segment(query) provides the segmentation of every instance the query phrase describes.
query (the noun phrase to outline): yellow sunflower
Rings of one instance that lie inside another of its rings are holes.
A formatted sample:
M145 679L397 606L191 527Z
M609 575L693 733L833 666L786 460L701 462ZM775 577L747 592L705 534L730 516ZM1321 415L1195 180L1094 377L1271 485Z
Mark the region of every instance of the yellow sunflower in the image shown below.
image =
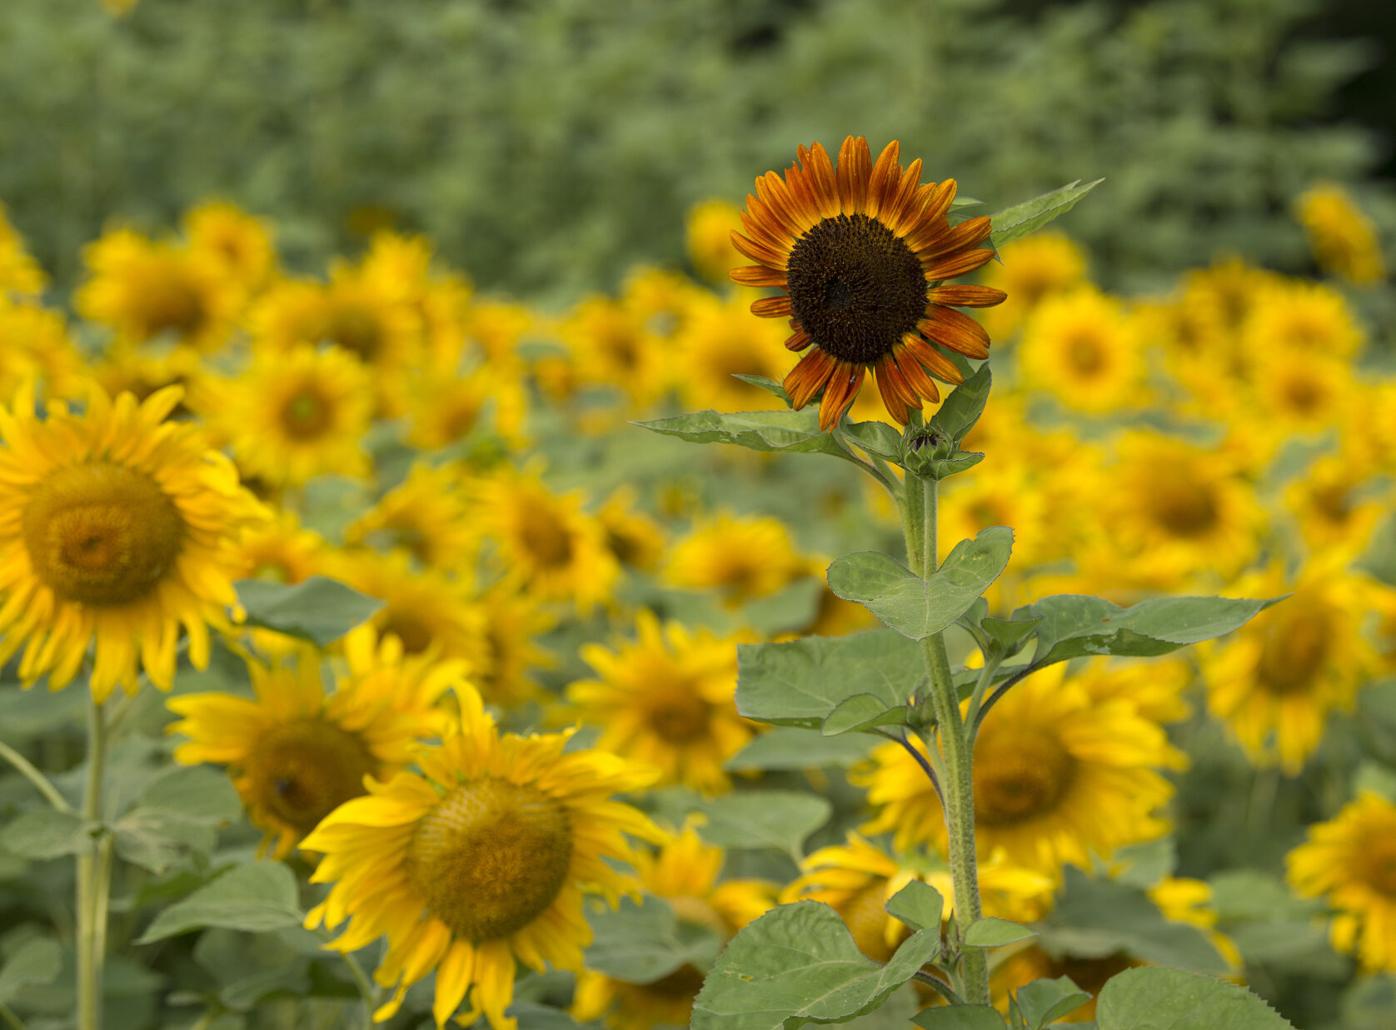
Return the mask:
M227 437L234 456L246 474L279 486L299 486L320 475L365 476L369 470L369 459L362 442L372 416L373 397L370 374L354 356L338 349L302 344L285 351L259 346L248 369L208 396L202 411L216 429Z
M118 685L134 694L141 668L160 689L171 688L182 626L193 665L203 669L209 659L209 626L226 627L226 608L237 600L231 581L241 570L235 543L242 528L264 515L256 500L241 487L232 463L209 448L194 426L165 421L181 397L177 388L160 391L140 405L129 393L112 400L93 385L80 415L55 402L39 417L32 391L22 389L10 409L0 409L0 630L0 663L24 648L18 671L25 684L45 675L54 690L72 680L91 650L90 687L99 703Z
M1203 446L1150 431L1124 432L1116 443L1116 458L1103 505L1102 542L1125 559L1145 559L1152 568L1170 577L1205 569L1229 577L1251 563L1262 545L1267 516L1235 456L1216 446Z
M735 378L735 372L776 379L780 377L779 345L785 333L770 321L754 319L741 299L712 297L695 304L675 342L682 369L679 385L684 407L737 411L783 407L782 402L770 393Z
M559 324L557 333L568 350L582 385L611 388L623 394L634 407L643 409L654 403L670 385L670 374L660 339L639 314L617 300L602 295L583 299Z
M1355 955L1366 971L1396 972L1396 804L1374 793L1364 792L1346 806L1332 820L1310 826L1306 841L1287 855L1288 881L1299 896L1324 898L1336 914L1331 925L1331 939L1336 950Z
M1253 363L1277 350L1292 350L1311 358L1354 358L1365 344L1365 333L1347 301L1339 291L1327 285L1285 280L1274 282L1258 291L1243 325L1241 342L1247 361Z
M36 296L42 292L47 284L47 277L38 263L27 251L22 238L9 221L5 206L0 202L0 301L8 294L24 296Z
M725 199L709 198L692 206L688 211L685 223L685 245L690 262L703 278L718 284L726 282L728 270L741 260L741 254L734 249L731 239L733 232L741 228L741 210Z
M723 849L704 843L690 825L654 852L638 852L634 863L641 884L647 892L667 901L681 922L714 930L725 940L775 905L776 884L765 881L738 879L718 880L726 858ZM686 965L649 984L632 984L590 971L583 971L578 978L572 1013L577 1020L601 1019L608 1030L652 1030L657 1027L686 1027L690 1023L693 1000L704 979L704 972L693 965Z
M479 483L478 516L482 532L497 545L500 569L507 580L549 601L570 601L584 614L612 597L620 569L606 543L605 534L597 518L583 510L583 497L579 492L553 493L535 472L501 474Z
M59 313L20 299L10 299L0 286L0 396L10 397L27 382L38 381L45 395L68 396L80 390L82 359L69 333L63 316Z
M650 332L663 341L670 341L683 330L694 308L711 300L713 295L688 277L675 271L641 265L628 273L623 284L620 299L622 305ZM722 279L726 279L726 270L731 264L723 266ZM724 241L730 250L730 239L724 236Z
M441 1028L469 997L464 1023L483 1015L494 1030L514 1030L518 1022L504 1014L512 1000L516 961L539 971L546 966L579 971L591 933L583 909L583 893L599 893L614 905L635 883L611 863L631 861L633 849L626 835L660 842L664 837L641 812L611 797L648 786L653 776L611 755L591 750L564 751L571 733L526 736L499 733L474 690L460 690L460 725L449 730L442 744L417 750L418 771L402 772L385 783L368 780L369 796L347 802L329 815L301 846L325 854L311 879L331 885L327 898L307 918L307 927L350 925L329 947L350 953L383 936L388 943L374 978L393 995L373 1017L380 1022L395 1015L409 986L436 970L433 1017Z
M462 442L478 431L492 430L511 448L521 448L526 441L523 431L528 408L527 394L522 379L510 371L482 365L463 372L436 369L410 379L407 384L409 429L407 442L421 450L438 450Z
M1068 409L1093 414L1105 414L1140 405L1145 400L1144 379L1146 368L1138 325L1119 301L1088 286L1042 301L1026 324L1018 352L1024 384L1049 393Z
M202 203L190 209L184 216L183 225L191 250L209 254L222 265L228 275L250 293L261 289L277 272L277 261L272 223L248 213L230 202L214 200Z
M985 311L983 321L992 338L1006 338L1016 332L1042 301L1054 295L1072 291L1086 283L1086 257L1080 246L1063 234L1056 232L1042 232L1009 243L1000 250L1000 262L987 264L983 278L985 285L1002 290L1008 297L1003 304Z
M1255 415L1247 424L1252 431L1276 438L1278 445L1297 435L1327 432L1340 422L1352 403L1359 387L1349 362L1288 349L1275 349L1256 360L1253 375L1253 402L1256 408Z
M184 399L176 410L183 415L185 409L193 411L201 410L210 376L202 355L191 346L181 345L169 348L155 348L133 342L117 343L107 346L98 358L89 364L86 374L111 396L130 392L140 401L167 387L178 386L183 390ZM205 425L210 441L221 444L221 435L215 426Z
M820 143L798 149L799 161L780 175L771 170L758 178L741 217L744 233L733 232L732 244L756 265L733 269L731 278L742 286L779 288L783 293L755 301L751 311L764 317L789 319L793 332L784 345L793 352L808 351L783 382L796 408L803 408L823 389L819 423L826 430L834 426L851 406L870 367L888 412L902 424L927 401L940 399L934 377L952 385L963 380L959 369L936 345L978 360L989 356L989 336L980 324L954 308L991 306L1004 300L1003 292L987 286L939 285L984 266L995 254L985 243L991 232L990 219L980 215L952 226L946 218L958 187L954 179L921 184L921 159L901 168L897 141L888 144L874 164L865 138L847 136L840 149L837 170Z
M439 736L446 722L435 702L461 681L461 664L405 660L394 640L378 646L372 638L360 637L361 646L352 650L348 668L337 673L334 688L327 692L317 651L302 647L295 661L270 667L249 661L253 698L217 692L184 695L170 700L167 707L181 718L167 729L189 738L175 749L175 760L182 764L226 764L253 823L264 829L277 857L285 857L322 819L342 803L365 793L364 776L386 779L411 760L411 749L419 740Z
M984 722L975 747L974 794L978 848L986 856L1002 849L1011 863L1058 877L1064 863L1090 869L1093 855L1108 859L1118 848L1160 837L1169 825L1159 814L1174 792L1161 770L1183 768L1186 759L1168 741L1163 729L1125 699L1097 700L1059 664L1045 669L1012 688ZM905 850L928 842L943 850L946 830L938 799L922 768L896 743L879 746L851 778L868 790L868 801L878 810L866 832L892 832L896 846Z
M1193 678L1192 670L1186 661L1176 658L1156 658L1146 662L1113 662L1103 657L1088 662L1074 673L1073 677L1097 704L1118 700L1131 704L1147 720L1163 725L1177 723L1189 717L1191 709L1186 697L1186 691Z
M405 480L382 496L374 505L345 529L345 542L352 546L365 546L380 550L401 551L421 565L448 572L473 566L478 547L479 534L474 524L474 513L467 497L459 474L448 466L434 467L419 463L413 466Z
M734 609L749 601L774 594L805 572L806 565L797 552L791 534L783 522L771 517L742 517L723 511L699 521L687 536L673 548L664 576L670 585L686 589L717 591L725 604Z
M83 250L89 276L76 292L75 304L82 317L112 329L119 344L141 344L164 337L176 345L187 345L202 353L214 352L228 343L242 298L241 286L228 278L221 261L208 252L146 238L131 230L120 229L111 231Z
M1354 447L1344 447L1337 452L1319 456L1300 474L1286 484L1282 495L1285 506L1297 521L1302 538L1312 554L1344 548L1354 559L1366 550L1376 526L1392 509L1393 492L1389 483L1376 475L1377 470L1371 455Z
M1265 597L1290 596L1258 616L1224 642L1208 644L1199 650L1210 712L1225 723L1250 760L1259 765L1279 765L1287 775L1297 775L1319 743L1331 711L1352 711L1358 690L1379 659L1363 631L1361 614L1377 609L1377 585L1364 576L1348 571L1340 551L1311 562L1293 585L1278 563L1240 578L1233 588L1238 596Z
M603 529L607 547L622 566L644 570L653 570L662 558L666 543L663 527L638 509L636 493L633 487L626 485L614 491L596 513Z
M466 322L474 288L464 276L438 268L430 241L421 236L408 236L388 231L374 233L359 267L363 279L377 282L385 294L410 307L418 317L428 353L433 361L453 365L459 361L466 338Z
M259 579L288 584L298 583L322 571L329 545L320 534L301 525L297 515L290 511L277 511L273 518L246 528L239 537L236 548L241 560L240 579Z
M1297 215L1308 236L1310 246L1319 265L1326 271L1357 285L1366 285L1381 282L1386 276L1385 264L1375 227L1341 187L1332 183L1318 183L1303 193L1296 204Z
M601 727L599 746L659 769L664 784L681 784L705 793L724 792L730 784L722 765L753 737L754 727L738 714L735 706L737 637L723 638L704 630L691 631L677 622L662 623L651 613L643 610L637 615L634 639L618 638L609 649L595 643L583 646L580 653L596 677L575 682L566 690L569 703L579 721Z
M802 859L802 875L789 884L782 895L782 903L805 899L826 902L840 914L861 951L876 961L885 962L911 930L885 910L887 901L910 882L916 879L938 889L945 903L943 918L948 919L954 912L954 890L947 864L939 856L913 855L894 857L879 846L855 833L848 834L845 844L823 847ZM1041 918L1050 910L1056 880L1042 873L1010 864L1002 852L996 852L977 867L984 916L1028 923Z
M476 298L465 313L466 340L491 362L508 368L519 360L518 350L525 338L538 327L538 318L530 308L512 302Z
M534 676L536 670L553 667L558 663L552 654L538 645L537 640L556 625L556 620L531 593L514 591L506 583L495 587L477 599L473 605L476 623L472 646L468 656L472 682L488 702L508 709L538 696L542 688Z
M1190 271L1183 278L1181 302L1186 305L1199 305L1215 313L1220 320L1224 331L1229 334L1239 330L1260 305L1261 294L1284 281L1281 276L1248 264L1238 257L1230 256L1215 261L1210 267Z
M367 623L350 631L345 641L374 632L384 637L395 637L408 655L428 655L439 658L468 658L478 652L482 613L470 599L468 581L455 580L434 569L413 569L407 556L401 552L382 554L363 550L330 556L326 564L326 573L367 595L385 602Z

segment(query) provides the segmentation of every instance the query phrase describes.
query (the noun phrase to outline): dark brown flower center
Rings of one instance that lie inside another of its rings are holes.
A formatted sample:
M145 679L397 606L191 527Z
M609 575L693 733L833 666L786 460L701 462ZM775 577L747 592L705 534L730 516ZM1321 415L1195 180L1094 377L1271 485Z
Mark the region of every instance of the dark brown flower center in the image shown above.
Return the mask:
M366 361L371 361L379 355L383 345L382 325L375 313L358 305L338 304L329 313L322 333L323 339L341 347Z
M162 274L149 276L142 281L139 302L144 337L150 339L167 332L180 336L187 336L202 328L209 315L203 297L195 282L174 268L162 269Z
M322 819L342 803L364 794L363 777L376 771L375 764L364 742L356 735L319 719L306 718L275 727L260 739L246 761L245 772L250 782L252 798L268 812L303 835L308 834Z
M569 814L559 802L535 788L486 777L457 787L420 820L410 843L405 866L408 879L433 914L459 936L474 943L506 937L530 923L550 906L566 881L571 862L573 839Z
M56 470L38 485L22 516L23 535L34 573L62 599L95 606L118 605L143 598L169 573L178 558L186 526L176 506L153 479L141 472L110 462L92 462Z
M708 736L711 723L712 707L698 694L693 686L685 683L678 683L660 692L648 712L647 720L650 727L657 736L671 744L685 744Z
M520 540L537 565L549 569L565 567L571 560L574 554L572 540L566 526L550 513L530 506L523 510L519 528Z
M1298 603L1292 598L1287 604L1279 607L1267 618L1257 672L1261 685L1273 694L1283 695L1307 690L1323 667L1328 655L1332 615L1326 606Z
M435 640L434 628L418 612L389 604L382 617L380 627L382 635L394 634L408 655L426 652Z
M1057 740L1043 734L1026 732L994 735L982 739L975 759L973 788L977 823L989 826L1011 825L1027 821L1052 810L1070 787L1075 771L1075 760Z
M819 222L796 241L787 261L788 290L794 317L821 349L844 362L871 364L890 352L904 334L913 331L927 308L927 287L919 260L903 240L882 223L863 214L842 214Z
M333 402L327 398L312 384L306 384L287 398L280 411L281 425L286 434L296 440L308 440L322 437L332 424L334 411Z
M1153 516L1158 526L1172 536L1193 537L1204 535L1216 525L1219 514L1217 497L1210 486L1179 476L1156 485L1156 491L1150 502Z
M1370 849L1362 863L1363 877L1374 890L1391 898L1396 898L1396 841L1388 840L1380 840Z

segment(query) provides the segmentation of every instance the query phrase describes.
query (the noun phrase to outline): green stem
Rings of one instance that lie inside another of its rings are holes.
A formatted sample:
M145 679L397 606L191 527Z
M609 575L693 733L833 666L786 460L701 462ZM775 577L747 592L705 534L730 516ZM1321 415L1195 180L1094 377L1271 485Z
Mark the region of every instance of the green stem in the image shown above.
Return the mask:
M59 812L72 813L72 807L42 772L18 751L3 742L0 742L0 756L5 759L40 792L47 801Z
M102 992L112 855L112 841L104 829L77 857L77 1030L100 1030L102 1018ZM103 790L108 734L102 705L94 700L89 705L87 770L82 814L88 825L101 826L105 813Z
M947 854L954 890L955 924L962 929L982 917L977 872L972 765L972 742L961 714L942 633L937 633L923 640L923 652L930 683L929 696L936 727L935 734L925 733L928 749L938 749L944 770L940 786L947 829ZM927 579L937 569L937 481L909 477L905 489L904 524L909 563L918 574ZM961 949L960 989L968 1004L989 1004L987 957L982 949Z
M372 1025L372 1015L377 1006L378 992L365 971L353 954L348 952L342 952L341 954L359 990L368 1020L367 1025Z
M0 1021L3 1021L5 1026L11 1028L11 1030L25 1030L24 1024L16 1014L12 1010L2 1003L0 1003Z

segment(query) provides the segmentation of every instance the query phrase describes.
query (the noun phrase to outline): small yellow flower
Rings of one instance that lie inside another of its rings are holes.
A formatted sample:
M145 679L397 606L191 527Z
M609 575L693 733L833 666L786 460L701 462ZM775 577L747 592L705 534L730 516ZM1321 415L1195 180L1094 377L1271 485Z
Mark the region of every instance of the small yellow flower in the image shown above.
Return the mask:
M685 408L742 411L784 407L783 402L769 392L735 378L736 373L764 376L778 381L784 372L780 358L780 345L786 333L771 321L753 317L743 299L712 297L695 304L675 342L682 370L679 385Z
M0 286L0 396L10 397L27 382L37 381L45 395L68 396L80 390L82 360L61 314L24 300L7 296Z
M1344 807L1334 819L1310 827L1307 840L1288 855L1288 883L1303 897L1323 897L1335 913L1331 928L1332 943L1339 951L1355 955L1365 970L1396 972L1396 803L1368 791Z
M435 970L433 1018L440 1028L466 1003L465 1025L482 1015L493 1030L515 1030L518 1020L504 1015L512 1000L516 966L580 970L591 933L584 914L583 894L599 894L614 905L635 883L611 863L633 861L629 836L661 842L663 835L637 810L612 798L649 785L652 775L602 751L565 750L570 734L523 736L500 733L473 690L460 690L460 721L439 745L419 748L416 767L385 782L368 780L369 795L346 802L328 816L301 846L325 854L311 879L330 885L328 896L307 918L307 927L349 925L328 947L348 953L382 936L387 942L374 979L392 994L373 1016L379 1022L396 1015L408 988Z
M655 402L669 386L667 353L658 336L638 315L616 300L601 296L593 296L580 302L558 326L558 334L568 350L580 381L585 386L610 388L623 394L635 408L644 409Z
M479 532L475 525L474 512L459 474L448 466L434 467L418 464L413 466L405 480L385 494L345 530L345 542L350 545L405 553L420 565L447 572L472 567L478 551Z
M805 565L795 549L793 540L785 524L772 517L740 517L728 512L720 512L698 522L689 534L674 547L664 576L672 586L688 589L717 591L725 604L733 608L777 592L804 573Z
M407 555L399 551L382 554L365 550L332 555L326 562L326 572L362 593L385 602L369 621L349 632L345 644L355 641L357 635L375 633L385 638L394 637L409 656L428 655L438 658L469 659L480 648L481 612L470 598L470 582L451 578L434 569L414 569Z
M661 783L681 784L706 793L723 792L730 784L723 763L751 739L755 728L738 715L735 705L737 645L741 638L723 638L703 630L691 631L677 622L662 623L650 613L642 610L637 616L634 639L618 638L610 648L595 644L584 645L580 653L597 677L576 681L567 690L567 699L581 722L601 726L600 747L661 770Z
M1287 350L1314 359L1350 359L1358 355L1365 343L1365 333L1347 301L1340 292L1327 285L1294 281L1272 282L1255 294L1252 307L1242 325L1242 344L1247 364L1252 365L1277 350Z
M1068 409L1093 414L1107 414L1140 405L1144 399L1145 362L1139 329L1119 301L1088 286L1044 300L1035 310L1025 327L1018 351L1024 383L1050 394Z
M697 203L688 210L685 227L685 237L688 256L693 266L702 277L714 283L726 284L728 270L742 262L742 257L732 244L732 234L742 229L740 208L725 200L712 198Z
M638 509L635 489L627 485L616 489L596 513L604 531L607 547L622 566L643 570L652 570L658 565L664 553L666 538L663 527Z
M208 201L190 209L184 216L183 225L191 250L210 254L250 295L264 287L277 272L277 256L274 243L274 231L270 222L247 213L232 203L224 201Z
M1306 230L1311 248L1318 263L1324 270L1357 285L1368 285L1382 281L1386 274L1385 264L1375 227L1341 187L1332 183L1319 183L1300 196L1296 206L1298 218Z
M1080 246L1063 234L1051 231L1038 233L1005 245L999 252L1000 262L992 262L985 267L983 282L1002 291L1008 296L1003 304L985 310L982 319L992 338L1008 338L1017 332L1042 302L1055 295L1072 291L1086 283L1086 257Z
M5 206L0 202L0 301L5 300L7 293L22 296L36 296L42 292L47 284L47 277L38 263L27 251L22 238L9 221Z

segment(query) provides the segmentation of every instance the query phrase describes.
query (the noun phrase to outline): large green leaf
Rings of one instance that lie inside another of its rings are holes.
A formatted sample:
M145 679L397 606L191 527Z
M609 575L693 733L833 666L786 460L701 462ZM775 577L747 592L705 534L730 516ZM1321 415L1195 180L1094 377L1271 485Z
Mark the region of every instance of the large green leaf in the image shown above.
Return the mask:
M961 541L951 551L938 570L925 581L888 556L879 552L860 552L837 559L828 569L829 588L839 597L863 604L888 626L912 640L922 640L944 630L969 609L1006 567L1012 549L1013 531L1007 527L997 526L983 530L972 540Z
M0 1005L12 1002L21 989L30 985L51 983L58 977L62 966L62 951L57 941L46 937L37 937L22 944L0 966Z
M133 807L112 824L116 849L123 859L159 874L192 857L206 858L216 843L216 826L238 818L242 810L241 802L226 775L210 767L173 767L150 784Z
M315 575L300 583L291 585L259 580L244 580L235 584L240 604L245 611L247 625L273 630L312 642L321 647L326 646L369 618L382 606L383 602L366 596L334 580Z
M1034 665L1093 655L1156 656L1231 632L1279 599L1262 600L1209 597L1170 597L1149 599L1126 609L1100 598L1081 595L1054 595L1017 610L1013 619L1039 618Z
M588 914L595 938L586 955L586 967L628 983L643 984L651 983L686 965L706 969L719 951L720 941L712 929L680 922L669 905L661 899L649 895L641 905L626 899L618 909L601 908Z
M1007 243L1041 229L1052 221L1071 210L1087 193L1105 180L1097 179L1090 182L1074 181L1060 188L1000 211L991 216L992 232L991 241L995 248L1000 248Z
M839 1022L873 1009L935 956L939 947L939 928L914 932L884 966L873 962L860 952L843 922L830 906L807 901L777 907L743 929L720 955L695 1002L691 1026L696 1030L784 1030L810 1022Z
M1258 997L1244 988L1206 976L1165 968L1129 969L1111 979L1102 990L1098 998L1097 1023L1099 1030L1294 1030L1293 1026Z
M703 807L707 819L699 828L700 835L710 842L726 848L747 849L767 848L782 851L797 861L802 857L803 842L812 832L825 824L832 814L832 806L825 798L803 792L762 790L734 792L712 800Z
M23 858L45 860L82 852L91 846L91 829L97 829L96 824L89 825L79 814L47 808L37 808L22 812L0 830L0 848Z
M917 644L891 631L880 630L836 638L808 637L786 643L739 646L736 704L743 717L783 725L817 728L848 698L862 694L872 694L890 710L906 703L924 680L923 665Z
M302 918L295 877L286 866L275 862L258 861L231 869L158 914L147 930L135 943L147 944L205 927L218 927L255 932L266 931L299 924Z
M819 429L817 408L810 407L799 411L768 411L721 413L711 410L637 423L640 427L696 443L729 443L759 451L772 452L823 453L846 456L832 435Z

